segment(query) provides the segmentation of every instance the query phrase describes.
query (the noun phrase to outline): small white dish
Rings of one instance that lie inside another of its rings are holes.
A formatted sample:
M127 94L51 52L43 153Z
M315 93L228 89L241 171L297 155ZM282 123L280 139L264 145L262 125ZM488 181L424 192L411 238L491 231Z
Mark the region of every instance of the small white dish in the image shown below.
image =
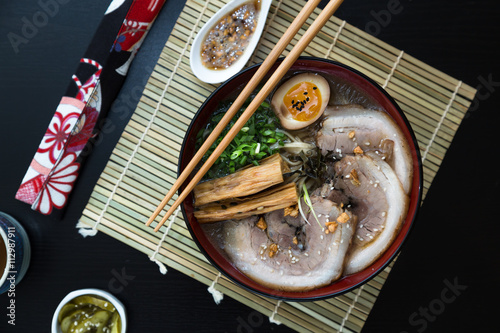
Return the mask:
M239 72L245 66L257 45L263 31L272 0L260 0L260 10L258 16L256 29L252 35L248 45L242 55L232 65L225 69L211 70L204 66L201 59L201 45L207 34L223 17L243 4L252 0L232 0L212 16L199 31L192 44L190 55L190 65L193 72L198 79L207 83L218 83L223 82Z
M127 327L127 318L125 308L123 304L113 295L103 290L91 288L86 289L82 289L73 291L66 295L63 299L59 304L55 311L53 316L51 329L51 333L63 333L58 322L58 316L63 306L75 298L79 296L86 295L92 295L100 297L107 300L111 302L118 312L120 316L121 322L121 333L126 333Z

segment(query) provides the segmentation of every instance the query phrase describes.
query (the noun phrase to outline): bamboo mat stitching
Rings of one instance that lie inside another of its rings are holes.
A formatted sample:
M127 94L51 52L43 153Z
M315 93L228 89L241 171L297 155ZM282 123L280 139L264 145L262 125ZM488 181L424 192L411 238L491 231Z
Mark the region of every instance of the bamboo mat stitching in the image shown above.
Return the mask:
M214 288L216 287L215 286L218 282L218 280L222 277L221 272L218 273L218 274L208 289L207 289L210 294L212 294L213 297L216 304L220 304L220 303L223 298L223 293Z
M328 51L327 50L326 58L329 58L331 54L332 53L334 48L341 33L347 21L343 20L341 25L340 25L339 29L336 34L335 33L334 39Z
M159 266L160 270L161 273L165 275L167 273L167 269L165 265L159 260L155 257L159 252L173 224L174 224L178 214L180 211L180 205L175 211L170 218L170 221L164 233L155 250L151 256L148 258Z
M432 144L433 144L436 137L441 128L442 125L454 101L462 84L462 81L459 81L452 96L451 96L450 100L443 113L438 124L437 125L427 146L423 154L422 159L422 163L425 161L428 153Z
M402 50L399 55L392 67L391 71L386 79L386 80L382 87L383 88L385 89L389 83L391 78L392 78L398 65L399 65L401 59L402 59L404 52L403 50Z
M280 306L282 302L280 299L276 304L274 308L274 310L270 317L269 316L269 321L272 323L279 325L282 323L275 319L275 315L276 315Z
M363 290L365 285L362 285L359 289L355 296L346 313L342 320L341 325L338 331L338 332L342 332L346 322L347 322L348 318L349 317L357 302Z

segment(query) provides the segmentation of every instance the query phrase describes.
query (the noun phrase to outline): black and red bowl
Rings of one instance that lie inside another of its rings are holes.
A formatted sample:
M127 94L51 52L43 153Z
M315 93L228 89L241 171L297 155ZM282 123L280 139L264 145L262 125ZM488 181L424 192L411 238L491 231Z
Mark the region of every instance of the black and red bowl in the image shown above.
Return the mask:
M219 271L237 284L258 294L283 300L299 301L314 300L335 296L351 290L365 283L375 276L388 265L400 250L411 229L421 202L422 178L422 168L418 145L410 124L397 104L389 94L375 82L358 71L339 63L319 58L301 57L293 65L289 72L309 71L339 78L354 85L386 110L400 128L410 146L414 172L409 209L400 231L396 238L386 252L371 265L362 271L342 278L326 286L306 292L288 292L271 289L260 284L249 278L239 270L217 250L208 238L194 216L193 199L192 194L188 195L182 204L182 211L190 233L202 252L207 258ZM179 176L195 153L195 147L196 135L206 124L211 115L217 108L220 102L226 100L244 87L256 71L259 65L255 65L234 76L216 89L199 109L187 131L180 153L178 172ZM279 59L269 72L268 76L272 75L281 62ZM180 191L185 188L181 186Z

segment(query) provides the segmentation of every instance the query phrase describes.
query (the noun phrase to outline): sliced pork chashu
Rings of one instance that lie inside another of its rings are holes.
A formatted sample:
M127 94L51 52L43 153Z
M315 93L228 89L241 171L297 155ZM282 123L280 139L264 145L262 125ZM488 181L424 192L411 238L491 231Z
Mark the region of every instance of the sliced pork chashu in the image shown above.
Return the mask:
M312 194L311 201L321 226L317 222L311 212L307 214L308 223L301 217L284 216L284 210L278 210L264 215L266 229L259 228L258 218L254 217L238 221L224 221L225 250L235 266L255 281L270 288L287 291L305 291L317 288L328 284L342 276L345 258L355 230L357 219L350 212L346 212L335 203L321 196ZM336 229L333 233L326 234L323 226L329 221L333 221L343 213L347 214L348 220L344 223L339 223Z
M349 275L361 271L370 265L386 251L396 236L407 213L409 199L392 168L383 160L373 158L366 154L355 156L351 155L343 158L335 164L336 175L333 186L340 189L350 198L351 208L358 218L358 223L348 256L344 272Z
M322 124L322 128L317 135L317 142L324 155L328 151L332 151L341 157L353 153L356 146L364 152L372 151L378 154L389 163L396 173L403 186L404 191L408 194L411 188L413 173L412 161L408 144L405 139L401 131L393 120L384 112L375 110L367 109L357 105L340 106L328 107L325 112L325 118Z

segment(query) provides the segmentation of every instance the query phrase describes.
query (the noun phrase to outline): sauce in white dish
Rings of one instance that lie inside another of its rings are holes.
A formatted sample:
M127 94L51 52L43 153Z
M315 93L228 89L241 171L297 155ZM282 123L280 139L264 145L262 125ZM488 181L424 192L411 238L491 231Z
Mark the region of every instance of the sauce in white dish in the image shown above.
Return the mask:
M232 12L222 18L207 34L201 46L201 58L204 66L210 69L217 70L227 68L237 61L246 49L257 26L260 1L250 1L243 4Z
M215 70L207 67L203 64L202 53L202 45L208 34L222 19L232 13L238 8L247 3L255 3L255 1L249 0L232 0L212 16L204 25L200 30L195 38L191 47L190 58L190 65L194 75L200 80L207 83L218 83L223 82L239 72L245 65L248 61L257 45L266 22L267 15L269 11L272 0L259 0L260 7L256 16L256 24L254 32L247 38L248 42L241 54L226 68L218 68Z

